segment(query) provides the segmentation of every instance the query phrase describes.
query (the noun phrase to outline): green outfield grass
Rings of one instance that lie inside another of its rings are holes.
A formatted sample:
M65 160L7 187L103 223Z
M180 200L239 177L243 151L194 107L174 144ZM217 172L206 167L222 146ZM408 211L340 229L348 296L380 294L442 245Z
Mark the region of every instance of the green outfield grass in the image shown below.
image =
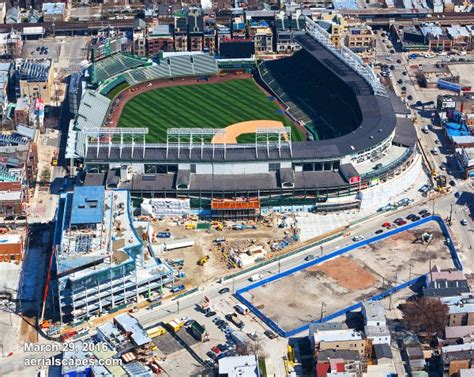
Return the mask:
M285 115L280 113L278 106L267 97L258 87L252 79L237 79L222 83L161 88L138 95L128 102L124 108L119 123L119 127L149 127L148 142L166 142L166 129L171 128L223 128L235 123L244 121L268 119L281 121L286 126L292 126L292 139L296 141L304 140L304 134L295 127Z

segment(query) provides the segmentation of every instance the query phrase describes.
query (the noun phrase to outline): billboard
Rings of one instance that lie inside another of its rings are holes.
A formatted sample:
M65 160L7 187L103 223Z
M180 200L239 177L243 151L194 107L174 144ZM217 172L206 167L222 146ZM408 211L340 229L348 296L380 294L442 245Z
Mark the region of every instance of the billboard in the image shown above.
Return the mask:
M349 184L353 184L360 183L361 179L360 176L354 176L349 178Z

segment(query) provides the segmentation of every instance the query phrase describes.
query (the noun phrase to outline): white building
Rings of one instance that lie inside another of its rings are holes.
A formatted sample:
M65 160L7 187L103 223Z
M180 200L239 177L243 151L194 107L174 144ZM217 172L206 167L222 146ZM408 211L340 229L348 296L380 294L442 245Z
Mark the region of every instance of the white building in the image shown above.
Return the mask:
M385 326L386 324L385 311L381 302L379 301L369 301L367 302L363 302L362 307L362 313L364 317L364 324L367 326Z
M364 325L365 323L364 331L367 338L372 340L372 344L390 344L391 340L390 332L386 324L386 320L384 307L380 301L370 301L362 303L362 313L364 317Z
M238 377L259 377L260 375L258 364L258 360L256 355L248 355L246 356L239 356L225 357L219 360L218 364L219 366L219 376Z

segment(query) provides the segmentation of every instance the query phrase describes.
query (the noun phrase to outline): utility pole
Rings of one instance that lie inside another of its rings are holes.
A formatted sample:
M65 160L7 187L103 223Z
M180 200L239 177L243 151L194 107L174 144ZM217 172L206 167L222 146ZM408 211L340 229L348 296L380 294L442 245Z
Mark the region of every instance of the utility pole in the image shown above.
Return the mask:
M321 258L323 255L323 245L320 245Z
M450 213L448 223L450 227L452 223L453 205L453 204L451 204L450 207Z
M179 314L180 306L179 300L177 300L177 314Z
M281 262L282 261L278 260L278 274L280 274L281 270Z
M324 312L324 305L325 305L323 301L321 304L321 313L320 320L324 319L323 318Z

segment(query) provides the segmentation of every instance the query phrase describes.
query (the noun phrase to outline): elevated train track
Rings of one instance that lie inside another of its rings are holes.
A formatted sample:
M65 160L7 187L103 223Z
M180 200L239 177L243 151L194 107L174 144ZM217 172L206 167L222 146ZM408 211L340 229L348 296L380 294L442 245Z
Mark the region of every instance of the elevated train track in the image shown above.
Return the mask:
M374 26L389 26L395 22L408 25L419 24L426 22L436 22L442 25L448 25L453 23L470 24L474 24L474 13L449 13L435 14L417 10L410 11L402 10L393 10L383 9L383 14L378 10L362 9L364 10L342 10L341 13L347 16L351 16L365 22L369 25ZM99 30L109 26L115 27L120 30L130 30L133 26L133 18L128 19L121 19L98 21L76 22L68 22L60 21L53 23L40 23L36 24L24 23L15 24L15 28L21 30L25 27L39 26L45 28L46 34L65 35L85 34L90 35L97 34ZM9 24L0 25L0 32L10 32L12 25Z

